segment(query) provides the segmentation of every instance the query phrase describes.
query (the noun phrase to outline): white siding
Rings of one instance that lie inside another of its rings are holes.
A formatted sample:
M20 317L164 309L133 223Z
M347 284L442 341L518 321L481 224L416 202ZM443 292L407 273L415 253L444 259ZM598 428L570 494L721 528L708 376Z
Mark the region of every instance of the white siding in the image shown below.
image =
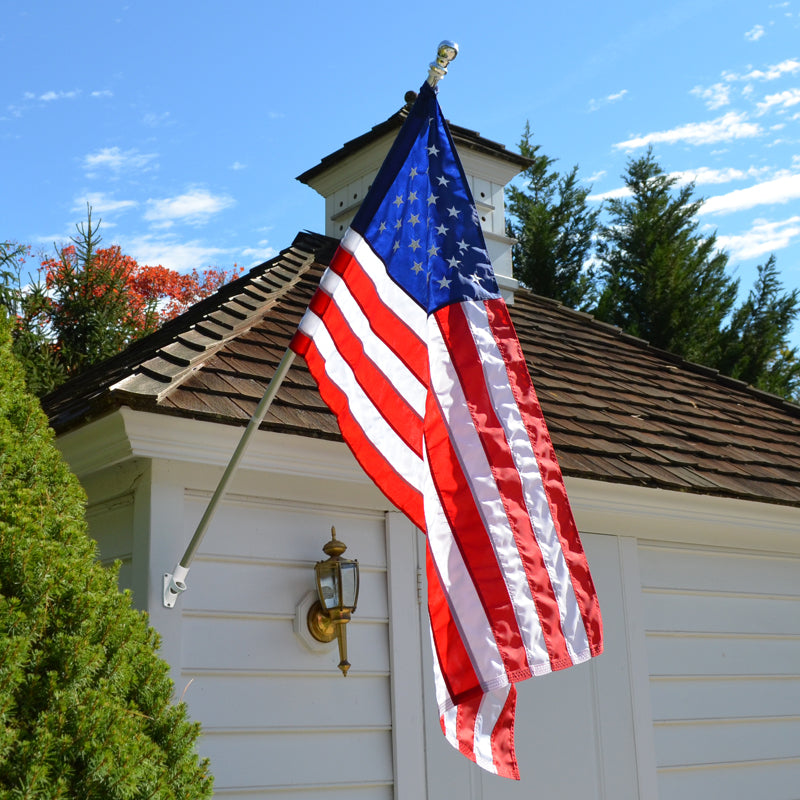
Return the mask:
M191 569L190 590L181 597L182 635L180 679L192 715L204 723L200 751L211 758L216 796L310 797L321 791L325 797L390 798L393 790L392 724L384 515L378 513L292 500L232 495L222 505ZM323 654L306 649L292 630L296 604L313 586L313 562L326 558L321 548L330 537L331 523L348 546L347 556L359 559L361 578L359 608L347 629L351 670L345 679L337 669L338 651L334 642ZM185 494L185 534L190 536L208 501L207 493L188 489Z
M163 636L162 655L171 663L177 689L205 730L199 750L211 758L218 797L354 800L508 800L553 797L611 800L800 799L800 544L797 509L573 479L567 485L599 594L605 629L605 653L594 662L520 684L516 737L522 782L494 778L470 764L443 740L433 700L426 610L417 593L422 540L367 481L342 444L259 434L201 548L175 610L162 608L162 576L183 552L241 431L227 427L124 410L67 435L63 444L90 497L89 524L104 560L123 559L122 578ZM333 525L363 569L359 609L348 629L351 669L346 679L338 672L336 647L312 653L293 632L295 606L312 587L312 570Z
M108 567L116 561L120 562L118 582L121 589L131 589L132 576L133 518L134 497L132 493L109 500L91 504L86 511L90 535L96 540L98 547L98 559Z
M134 525L136 491L147 468L134 462L95 476L83 483L88 496L87 519L90 535L97 543L99 561L105 565L112 565L116 560L120 562L119 583L120 589L133 589Z
M661 800L724 797L733 800L764 796L774 800L796 800L800 791L800 557L788 554L647 543L640 546L642 597L649 664L657 765Z

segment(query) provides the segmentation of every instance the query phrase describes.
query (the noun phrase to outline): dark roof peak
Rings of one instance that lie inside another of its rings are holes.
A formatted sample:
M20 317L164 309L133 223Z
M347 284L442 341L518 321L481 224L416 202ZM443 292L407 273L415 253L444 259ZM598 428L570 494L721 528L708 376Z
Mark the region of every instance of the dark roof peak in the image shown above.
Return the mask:
M384 121L374 126L367 132L344 143L341 148L322 158L318 164L297 176L297 180L310 186L316 177L340 163L355 153L383 137L399 130L407 116L410 105L416 98L416 92L408 91L405 95L405 105ZM479 132L453 124L448 119L448 125L459 153L462 149L470 150L494 157L512 164L520 171L530 166L532 160L508 149L504 145L482 137Z

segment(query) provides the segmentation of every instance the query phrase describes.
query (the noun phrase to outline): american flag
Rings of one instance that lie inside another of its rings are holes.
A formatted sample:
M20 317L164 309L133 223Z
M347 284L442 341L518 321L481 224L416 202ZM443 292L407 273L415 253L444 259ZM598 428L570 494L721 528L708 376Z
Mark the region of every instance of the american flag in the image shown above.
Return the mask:
M440 721L446 738L465 755L490 772L519 779L513 733L517 682L585 661L602 651L602 625L596 595L549 435L505 302L499 293L470 189L433 89L426 82L313 298L290 347L305 360L355 457L385 495L427 535L428 600Z

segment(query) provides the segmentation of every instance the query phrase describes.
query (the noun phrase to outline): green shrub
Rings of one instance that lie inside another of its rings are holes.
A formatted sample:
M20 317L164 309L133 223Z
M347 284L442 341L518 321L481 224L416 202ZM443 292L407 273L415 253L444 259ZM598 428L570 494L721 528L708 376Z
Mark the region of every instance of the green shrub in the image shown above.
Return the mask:
M118 592L115 573L96 562L95 547L86 530L84 493L56 448L47 421L36 400L26 392L21 369L12 356L8 323L3 314L0 320L0 798L78 798L86 800L209 798L212 784L207 763L199 761L195 748L200 726L188 720L184 704L174 704L167 664L157 655L158 638L143 614L133 609L128 595Z

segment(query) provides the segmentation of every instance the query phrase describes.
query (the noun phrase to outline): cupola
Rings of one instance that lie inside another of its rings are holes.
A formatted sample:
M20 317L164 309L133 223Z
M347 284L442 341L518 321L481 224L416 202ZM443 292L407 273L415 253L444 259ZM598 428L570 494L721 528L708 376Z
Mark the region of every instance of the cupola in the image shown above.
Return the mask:
M512 276L512 246L516 241L505 233L504 188L513 178L530 165L530 161L522 155L508 151L504 146L484 138L477 132L448 123L453 139L471 188L498 283L507 301L511 303L517 283ZM325 198L326 234L339 239L344 234L372 183L416 96L414 92L408 92L405 97L406 104L391 117L368 132L348 142L335 152L323 158L320 163L298 176L298 180L308 185Z

